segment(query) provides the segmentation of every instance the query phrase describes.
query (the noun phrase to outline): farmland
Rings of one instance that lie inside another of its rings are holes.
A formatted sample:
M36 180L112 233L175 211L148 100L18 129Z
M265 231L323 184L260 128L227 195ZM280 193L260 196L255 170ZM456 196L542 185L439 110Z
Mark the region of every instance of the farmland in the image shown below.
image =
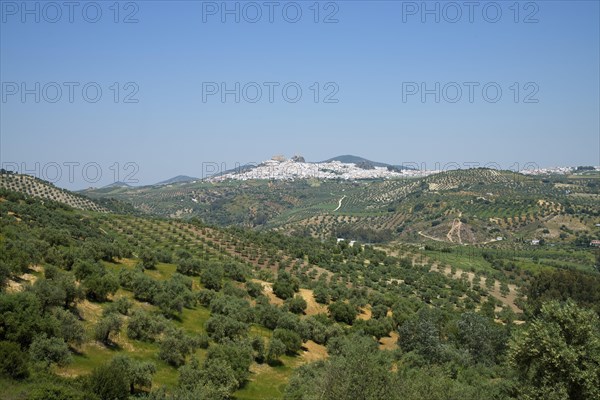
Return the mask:
M536 318L545 318L544 303L569 293L578 304L599 312L597 256L588 241L598 237L598 212L587 190L589 182L580 178L542 179L492 171L479 170L439 174L421 179L357 182L264 182L183 184L180 188L141 189L109 188L101 207L91 199L67 193L49 199L43 181L0 191L2 292L0 296L0 350L11 363L3 366L1 399L45 399L52 394L67 399L100 398L203 399L293 399L312 390L344 392L344 382L362 368L352 360L363 360L372 374L356 390L386 390L370 398L394 398L395 387L410 390L408 399L421 399L433 390L460 398L478 399L481 389L503 399L515 398L510 385L523 384L513 373L521 364L506 360L518 351L519 337ZM199 206L184 216L174 210L180 196L193 196ZM416 385L414 380L426 382L431 370L444 389ZM136 202L131 208L125 200L134 195L152 210L167 210L151 214ZM569 312L588 312L569 302ZM443 368L459 368L462 374L447 374ZM316 377L327 376L331 383L326 385ZM470 341L473 336L481 338L476 346ZM257 215L248 217L248 205ZM532 238L544 240L534 247Z

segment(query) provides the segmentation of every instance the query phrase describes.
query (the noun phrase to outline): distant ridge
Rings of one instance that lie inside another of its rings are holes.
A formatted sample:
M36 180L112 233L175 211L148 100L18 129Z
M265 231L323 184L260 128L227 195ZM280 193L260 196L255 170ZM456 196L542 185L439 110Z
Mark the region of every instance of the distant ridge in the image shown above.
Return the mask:
M342 155L321 162L324 163L338 161L342 163L360 165L371 165L375 167L391 167L395 168L399 170L404 169L412 169L407 167L399 165L393 165L385 163L373 161L367 159L359 156L351 155Z
M161 186L180 183L187 183L200 180L199 178L183 175L179 175L172 178L154 184L154 186Z
M134 187L122 181L118 181L102 187L102 189L111 188L129 188Z

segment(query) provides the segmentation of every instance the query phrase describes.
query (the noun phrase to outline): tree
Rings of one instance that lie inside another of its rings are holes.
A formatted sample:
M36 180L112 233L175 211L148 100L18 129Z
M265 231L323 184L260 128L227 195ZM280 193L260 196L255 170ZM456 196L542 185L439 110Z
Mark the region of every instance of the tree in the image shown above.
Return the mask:
M131 288L134 293L134 298L140 301L152 303L156 295L160 292L161 288L159 283L155 280L144 274L145 273L137 272L133 277L131 281Z
M255 309L256 318L259 323L265 327L269 329L273 330L277 327L279 318L282 314L282 312L277 306L270 304L266 298L262 296L257 302ZM265 302L260 300L265 299Z
M125 297L121 297L114 300L104 309L104 314L113 313L117 313L125 316L129 315L130 310L133 306L132 302L129 298Z
M85 400L89 398L89 394L68 386L46 382L45 382L32 389L28 396L28 400Z
M303 314L307 308L307 303L304 298L298 295L297 295L287 301L287 304L290 312L294 313L295 314Z
M158 262L156 254L152 251L147 249L140 254L140 264L143 269L155 269L157 265Z
M325 344L327 337L327 325L331 321L323 314L319 314L317 315L308 317L301 320L298 332L304 341L311 340L318 344Z
M127 328L127 334L129 338L149 342L153 342L159 334L164 331L165 325L162 320L146 311L140 310L135 310L129 320Z
M272 338L269 343L267 351L266 360L269 365L273 365L277 363L282 355L284 355L287 349L286 345L281 340L276 338Z
M206 333L214 340L218 342L223 342L227 340L235 340L245 335L248 330L248 325L245 323L223 315L215 315L208 319L205 325Z
M253 361L253 350L250 344L247 340L240 340L236 341L230 341L225 344L212 346L208 349L207 357L205 361L203 370L209 369L214 360L222 360L228 364L233 372L238 385L236 389L244 385L250 373L249 369Z
M201 271L202 267L200 261L194 258L183 258L178 262L177 267L177 272L178 272L184 275L193 276L199 275Z
M352 336L339 341L339 351L326 360L301 367L295 371L286 389L284 399L289 400L320 399L326 400L355 399L383 400L394 399L404 399L404 395L399 395L394 384L390 359L382 352L378 351L377 344L373 339L362 336Z
M98 322L95 327L94 336L96 340L100 341L106 345L111 345L110 335L117 332L121 329L122 323L122 319L117 315L112 313L102 317Z
M224 295L213 298L210 304L210 310L213 314L217 314L227 316L241 322L248 323L252 322L254 319L254 313L249 303L245 299Z
M116 368L109 364L107 364L95 369L90 376L88 381L91 391L97 395L102 400L125 400L128 398L129 390L129 385L126 377L120 369Z
M113 294L119 289L119 281L112 273L105 273L103 274L95 274L85 279L84 284L87 296L91 299L102 302L106 301L108 296Z
M221 265L213 263L207 267L202 271L201 277L201 281L205 288L208 289L217 291L221 290L222 286L223 274L223 269Z
M179 384L180 390L175 392L172 400L225 400L230 399L233 392L239 385L234 372L228 363L222 360L211 360L202 367L195 357L191 362L183 366L179 370ZM166 394L164 397L156 398L156 400L167 400Z
M286 353L290 355L295 355L301 349L302 345L302 340L299 334L290 330L277 328L273 333L273 338L278 339L285 344L286 348Z
M528 297L527 310L531 315L537 315L539 312L543 303L553 300L565 301L570 298L577 302L581 306L594 309L600 316L600 275L573 270L556 270L549 272L542 272L533 278L530 283L527 293Z
M386 317L387 316L388 308L386 305L382 304L379 304L372 306L372 318L375 319L381 319Z
M256 282L248 281L250 282L246 282L246 289L249 295L254 298L258 298L259 296L263 295L263 288L261 284Z
M331 316L335 321L345 323L351 326L357 315L357 311L355 307L349 304L342 301L336 301L338 302L331 303L328 307Z
M210 385L223 391L231 394L240 386L240 382L237 380L235 372L231 366L226 360L217 358L211 358L206 360L201 373L201 381L205 386Z
M265 360L265 343L263 338L259 336L255 336L250 339L251 346L253 350L253 357L255 361L259 364L262 364Z
M378 341L382 338L387 336L389 334L393 327L391 320L387 318L383 318L379 319L372 318L366 321L366 327L365 332L370 335L375 337Z
M579 400L600 398L600 320L594 311L581 308L569 299L566 303L554 301L542 305L539 316L532 321L511 343L509 354L509 361L518 372L522 382L521 391L524 399L562 399Z
M69 311L61 309L57 309L55 312L55 316L58 321L60 325L60 334L64 341L75 345L79 345L84 342L85 336L85 330L81 322Z
M7 376L13 379L23 379L29 377L28 362L27 354L23 352L18 344L12 342L0 341L0 376Z
M37 297L32 292L19 292L21 293L10 294L0 293L0 340L6 340L19 343L23 348L27 348L31 343L36 335L41 334L45 334L50 337L55 336L58 330L57 321L48 314L42 313L41 305Z
M159 354L159 358L171 365L175 367L179 367L184 364L185 364L187 356L191 354L197 347L197 342L183 332L183 331L179 330L172 330L166 333L165 336L160 345Z
M506 345L506 339L505 331L491 320L472 312L468 312L461 315L460 319L457 323L457 339L458 345L468 351L475 363L480 363L486 365L492 365L503 355Z
M76 304L77 302L85 297L84 291L82 287L76 283L74 275L70 273L63 272L58 274L57 278L55 280L57 284L61 287L65 294L63 307L67 309Z
M248 274L247 268L242 264L234 261L231 261L224 264L224 270L225 276L235 281L240 282L246 282L246 277Z
M273 286L273 291L277 297L286 300L294 297L295 292L299 291L299 285L298 281L290 276L290 274L284 271L281 271L278 276L278 277Z
M134 360L125 355L116 355L110 363L110 367L111 367L121 371L129 386L130 394L135 394L135 387L146 388L151 388L152 384L152 377L156 372L156 368L154 364L147 362Z
M153 303L158 306L163 315L168 318L174 318L182 313L185 301L181 294L176 294L164 289L154 296Z
M30 356L33 361L39 363L44 368L49 368L51 364L56 364L60 366L63 366L71 362L72 358L67 344L61 338L53 337L48 338L44 334L35 338L31 345L29 350Z
M320 304L328 304L330 299L329 292L325 285L320 284L314 289L314 293L315 301Z
M431 363L444 361L445 357L445 351L441 336L442 336L439 322L437 316L433 314L426 309L422 309L417 315L403 323L398 330L399 334L398 343L401 349L407 352L414 351Z
M52 280L44 279L37 279L32 288L33 292L38 298L42 308L42 312L47 312L50 308L58 306L62 306L65 302L66 293L61 287L55 284Z

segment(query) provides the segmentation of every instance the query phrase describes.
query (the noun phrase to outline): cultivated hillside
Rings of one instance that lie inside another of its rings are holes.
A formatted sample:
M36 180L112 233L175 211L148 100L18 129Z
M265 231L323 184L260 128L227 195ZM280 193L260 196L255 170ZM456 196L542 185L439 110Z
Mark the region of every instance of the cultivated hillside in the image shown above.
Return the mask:
M62 203L77 209L103 212L107 212L107 209L88 198L84 196L62 189L56 187L50 183L36 178L32 176L19 174L3 173L0 176L0 188L4 188L10 190L26 194L37 198L46 199Z
M600 200L597 191L598 179L585 176L533 176L488 169L471 169L444 172L425 177L378 180L339 181L310 179L291 181L271 181L259 180L212 182L200 182L169 187L118 188L84 192L93 198L115 198L132 204L137 209L149 214L179 218L197 217L206 222L219 225L235 225L324 238L332 236L377 243L399 240L414 242L506 246L512 248L527 241L543 239L556 244L582 242L589 236L597 236L600 217L595 203Z

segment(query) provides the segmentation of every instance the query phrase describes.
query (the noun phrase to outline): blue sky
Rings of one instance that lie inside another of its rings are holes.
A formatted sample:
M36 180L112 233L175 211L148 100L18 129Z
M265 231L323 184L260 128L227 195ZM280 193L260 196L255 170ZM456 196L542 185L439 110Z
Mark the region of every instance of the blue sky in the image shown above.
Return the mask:
M218 162L233 168L236 162L259 162L276 154L301 154L313 162L346 153L391 163L416 162L432 169L436 163L494 163L513 170L529 162L543 166L600 164L599 1L551 1L529 2L477 2L471 17L464 2L426 2L431 14L423 14L423 2L381 1L318 2L318 16L313 2L227 2L226 8L240 12L222 15L224 2L180 1L119 2L118 12L113 2L77 2L70 21L69 9L60 2L26 2L31 14L24 11L22 2L0 1L0 80L2 84L0 162L17 164L69 188L99 186L128 176L146 185L179 174L202 176L204 163ZM72 163L73 179L70 183L66 163ZM232 92L221 99L221 85ZM273 4L273 22L269 21L269 4ZM303 91L297 102L293 102L297 88ZM99 168L103 176L96 182L93 178ZM97 86L103 93L93 102ZM269 87L273 88L273 100L269 102ZM68 86L74 89L71 103ZM421 97L423 86L430 93ZM89 165L84 179L83 166ZM474 98L469 99L469 84Z

